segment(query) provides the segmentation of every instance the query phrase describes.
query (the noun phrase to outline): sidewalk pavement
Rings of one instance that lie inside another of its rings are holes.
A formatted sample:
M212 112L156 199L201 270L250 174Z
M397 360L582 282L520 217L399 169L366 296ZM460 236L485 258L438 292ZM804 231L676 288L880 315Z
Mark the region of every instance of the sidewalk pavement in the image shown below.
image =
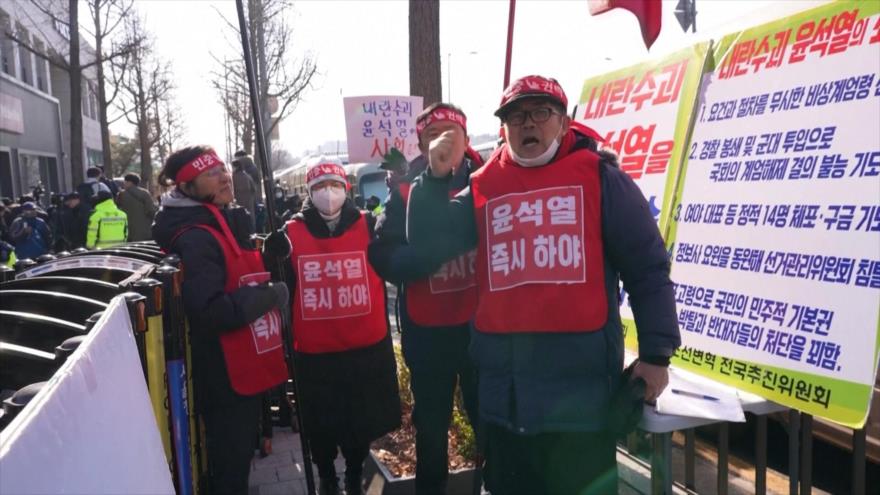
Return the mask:
M249 483L249 495L306 495L306 489L305 474L302 465L301 445L298 434L294 434L289 427L275 427L273 435L273 453L263 459L256 454L252 462ZM644 477L642 472L625 476L624 472L629 470L621 460L622 454L618 454L618 462L621 470L620 495L639 495L639 490L633 488L629 483L646 486L647 481L633 483L635 477ZM338 475L342 480L345 469L344 461L341 455L337 458L336 465ZM315 477L317 484L317 471Z

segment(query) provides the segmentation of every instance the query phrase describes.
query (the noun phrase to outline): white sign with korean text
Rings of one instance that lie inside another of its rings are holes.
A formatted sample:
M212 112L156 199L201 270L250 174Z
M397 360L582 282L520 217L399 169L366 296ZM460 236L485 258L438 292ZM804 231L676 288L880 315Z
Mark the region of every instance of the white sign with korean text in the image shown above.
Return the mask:
M343 98L346 122L349 163L369 162L373 163L382 161L383 156L393 148L397 148L410 161L420 154L416 132L416 118L422 110L423 98L419 96L361 96Z
M676 299L684 344L677 358L719 379L761 389L770 398L847 424L858 425L866 413L849 397L857 387L869 395L875 379L880 286L880 18L875 5L841 2L780 22L732 35L721 41L717 69L705 78L683 182L670 236Z

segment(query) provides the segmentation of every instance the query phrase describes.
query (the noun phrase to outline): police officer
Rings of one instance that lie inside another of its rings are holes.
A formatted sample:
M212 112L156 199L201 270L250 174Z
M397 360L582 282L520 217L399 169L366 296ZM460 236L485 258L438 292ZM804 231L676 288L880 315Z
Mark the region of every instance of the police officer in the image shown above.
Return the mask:
M384 283L367 262L367 247L372 234L374 220L370 215L357 209L346 195L350 187L340 161L320 157L309 163L306 177L309 194L301 211L286 224L286 233L293 247L290 258L288 280L295 285L292 312L294 316L294 349L298 357L298 384L302 400L300 405L304 427L320 477L320 494L332 494L340 492L334 462L339 448L345 460L345 490L348 495L362 494L362 466L369 452L370 442L397 428L401 421L396 369L389 330Z
M117 207L110 192L101 190L95 197L95 206L89 217L86 240L86 247L90 249L110 247L127 242L128 228L127 215Z
M476 379L473 366L467 352L470 339L469 323L476 307L476 291L474 273L476 252L471 251L439 266L424 263L416 257L406 242L406 209L411 181L426 170L429 143L445 132L452 132L467 142L466 116L457 106L437 102L424 110L417 118L417 130L421 155L410 163L408 172L392 185L383 216L378 220L376 240L370 245L370 260L376 270L384 279L401 287L398 293L399 313L403 332L401 340L403 355L410 372L414 406L412 417L416 432L416 492L420 494L445 493L448 470L448 432L453 408L455 387L460 385L469 420L476 424ZM448 194L453 195L467 186L469 175L480 165L479 156L474 153L469 156L463 148L454 158L456 165L452 177L447 184Z
M268 284L269 276L260 253L254 249L250 239L253 230L246 209L229 206L233 201L232 181L228 171L212 147L194 146L178 150L169 156L159 176L159 184L175 186L162 197L162 204L152 228L154 238L162 248L180 256L184 269L182 297L192 336L193 379L195 387L196 409L205 421L210 493L242 494L248 492L248 477L261 415L261 393L285 381L288 375L284 357L281 331L282 321L289 314L288 291L284 283Z
M470 187L450 201L448 182L466 144L456 133L446 132L429 144L429 169L415 181L410 195L409 242L421 254L441 260L477 247L477 303L470 348L479 373L480 418L486 425L486 485L493 494L520 493L616 493L617 481L614 435L607 431L610 397L621 384L624 339L618 309L618 279L630 295L638 331L640 360L631 375L646 381L646 400L654 400L667 385L667 362L680 341L667 255L659 232L642 193L611 156L597 152L595 133L569 121L566 95L556 80L531 75L513 82L504 92L497 112L506 142L471 179Z

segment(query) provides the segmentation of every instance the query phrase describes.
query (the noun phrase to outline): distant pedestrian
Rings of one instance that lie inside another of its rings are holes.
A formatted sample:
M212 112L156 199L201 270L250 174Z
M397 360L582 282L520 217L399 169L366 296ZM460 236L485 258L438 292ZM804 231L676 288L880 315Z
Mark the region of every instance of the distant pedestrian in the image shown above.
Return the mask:
M118 208L126 213L128 222L128 240L134 242L152 239L151 227L157 208L148 190L140 187L141 177L135 173L129 173L124 176L124 189L117 197L116 201Z
M90 167L86 172L86 178L84 182L78 185L76 190L79 194L82 203L81 207L87 210L91 209L95 204L95 199L100 191L105 191L112 196L112 192L108 186L100 182L101 170L96 167Z
M59 221L57 227L56 251L72 250L78 248L85 247L89 215L81 205L80 195L76 192L71 192L64 196L63 204L59 212Z
M26 202L21 207L21 215L14 220L10 228L10 234L14 243L16 256L21 259L28 258L36 259L37 257L48 253L52 244L52 236L49 226L43 219L38 217L36 207L33 202Z
M17 260L15 253L15 249L13 245L4 241L0 240L0 265L6 266L12 268L15 264Z
M105 174L105 170L103 166L95 166L100 171L100 175L98 179L101 183L108 187L114 199L117 198L120 191L118 185L112 178L108 178Z
M256 186L255 203L264 203L264 200L262 190L262 172L256 165L253 158L244 150L240 150L234 153L233 168L237 165L241 166L242 170L250 176Z
M256 210L257 190L258 186L251 177L244 169L242 161L233 161L233 170L232 179L235 199L236 203L247 211L250 217L252 228L256 228Z
M109 191L102 191L97 194L95 208L89 217L86 241L86 247L90 249L99 249L106 248L126 242L128 234L127 217L123 211L117 208Z

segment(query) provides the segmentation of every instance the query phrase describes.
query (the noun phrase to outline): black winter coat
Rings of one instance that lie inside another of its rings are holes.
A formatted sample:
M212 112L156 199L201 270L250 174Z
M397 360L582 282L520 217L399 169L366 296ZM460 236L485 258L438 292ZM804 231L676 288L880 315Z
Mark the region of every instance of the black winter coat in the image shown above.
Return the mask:
M389 332L382 341L364 348L339 352L312 354L298 353L298 384L301 397L300 405L306 430L315 434L334 437L339 444L364 445L399 427L401 415L396 365ZM305 222L308 232L316 238L338 237L365 214L356 208L350 200L345 201L340 222L332 233L308 198L301 212L293 217ZM286 279L293 295L295 288L292 264L288 261L285 265L287 271ZM374 218L367 215L368 227L372 237ZM385 296L383 292L381 304L385 307ZM294 246L298 242L295 238L290 240Z
M162 207L157 214L152 229L153 237L162 249L180 255L184 270L182 292L184 307L189 323L192 342L193 374L197 409L202 412L228 405L243 398L232 390L219 338L221 333L242 327L272 309L277 303L274 291L266 286L242 287L229 294L225 294L226 268L222 248L211 234L203 229L187 227L202 224L219 229L219 224L212 214L203 204L182 196L178 192L163 196ZM249 238L252 232L249 216L242 207L220 209L241 248L254 248Z
M377 221L375 238L369 247L369 260L374 269L383 279L398 286L397 306L402 330L401 345L406 364L413 372L442 373L455 372L470 366L470 359L467 351L470 340L470 324L425 327L412 322L407 309L407 284L426 279L439 268L439 264L426 260L407 244L406 235L407 207L398 186L412 181L421 175L427 167L427 159L422 154L410 162L407 174L391 184L383 213ZM461 190L468 186L469 176L477 167L466 157L448 184L450 191Z

